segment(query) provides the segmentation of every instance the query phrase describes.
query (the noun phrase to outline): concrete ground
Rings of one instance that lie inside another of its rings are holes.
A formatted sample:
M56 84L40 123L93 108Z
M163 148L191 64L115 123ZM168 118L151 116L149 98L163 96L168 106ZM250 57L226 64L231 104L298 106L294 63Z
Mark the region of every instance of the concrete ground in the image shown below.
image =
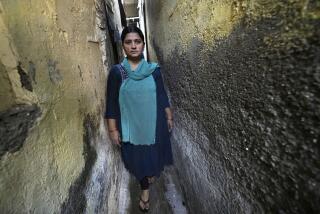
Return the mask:
M187 214L187 208L185 207L185 203L182 196L183 195L175 173L174 169L168 167L162 174L150 187L150 209L148 213L153 214ZM140 188L139 183L134 179L136 178L131 177L129 187L130 188L131 204L129 210L129 214L137 214L141 213L138 206L140 194Z

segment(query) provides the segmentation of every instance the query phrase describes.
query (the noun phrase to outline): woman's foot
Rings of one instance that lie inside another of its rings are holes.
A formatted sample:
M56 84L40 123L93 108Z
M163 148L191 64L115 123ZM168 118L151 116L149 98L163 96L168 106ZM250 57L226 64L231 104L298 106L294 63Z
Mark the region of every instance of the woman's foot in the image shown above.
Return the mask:
M149 210L149 200L145 201L141 198L140 197L139 203L139 207L140 211L144 212L148 212Z
M143 212L148 212L149 210L149 190L142 190L142 191L139 202L139 209Z
M155 176L151 176L153 177L147 177L148 179L149 184L153 184L155 181Z

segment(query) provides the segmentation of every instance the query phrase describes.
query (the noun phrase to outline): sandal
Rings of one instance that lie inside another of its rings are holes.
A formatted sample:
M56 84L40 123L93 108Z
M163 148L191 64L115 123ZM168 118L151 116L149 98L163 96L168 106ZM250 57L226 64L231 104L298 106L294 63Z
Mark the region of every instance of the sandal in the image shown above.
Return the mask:
M151 176L153 177L146 177L148 178L148 182L149 184L153 184L155 181L155 176Z
M146 201L144 201L140 196L139 207L140 211L144 212L148 212L149 210L149 199ZM143 204L144 206L144 207L143 209L140 205L140 200Z

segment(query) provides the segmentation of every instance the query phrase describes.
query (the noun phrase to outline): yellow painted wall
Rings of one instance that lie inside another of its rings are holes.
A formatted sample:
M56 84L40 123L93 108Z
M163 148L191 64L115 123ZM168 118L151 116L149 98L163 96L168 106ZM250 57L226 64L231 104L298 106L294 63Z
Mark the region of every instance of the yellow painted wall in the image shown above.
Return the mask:
M3 112L18 104L35 104L39 106L42 113L34 128L30 130L23 146L19 151L5 154L0 161L0 210L4 213L59 213L61 204L67 197L70 186L80 174L84 167L83 146L83 121L86 114L96 115L99 123L103 105L104 96L105 72L102 65L102 59L98 41L91 41L95 38L99 39L96 29L96 20L95 2L91 0L70 1L56 0L33 0L29 1L11 0L0 0L0 96L1 100L0 109ZM33 92L22 88L17 70L19 62L24 71L30 75L31 69L35 69L35 78L32 82Z

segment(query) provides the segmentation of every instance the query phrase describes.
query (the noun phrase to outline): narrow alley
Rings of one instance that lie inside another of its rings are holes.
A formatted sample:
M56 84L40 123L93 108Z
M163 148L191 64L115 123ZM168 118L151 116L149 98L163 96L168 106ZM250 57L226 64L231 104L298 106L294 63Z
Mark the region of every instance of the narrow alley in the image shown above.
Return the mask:
M36 213L43 214L59 213L70 214L132 214L141 213L138 207L140 192L140 185L126 169L121 158L121 149L111 142L105 119L107 78L112 66L121 62L125 55L121 40L121 33L125 26L138 26L145 36L144 59L159 63L165 86L173 112L174 126L170 136L174 166L167 167L150 187L150 214L270 214L313 214L320 212L320 107L320 2L316 0L85 0L72 1L52 0L0 0L0 214Z

